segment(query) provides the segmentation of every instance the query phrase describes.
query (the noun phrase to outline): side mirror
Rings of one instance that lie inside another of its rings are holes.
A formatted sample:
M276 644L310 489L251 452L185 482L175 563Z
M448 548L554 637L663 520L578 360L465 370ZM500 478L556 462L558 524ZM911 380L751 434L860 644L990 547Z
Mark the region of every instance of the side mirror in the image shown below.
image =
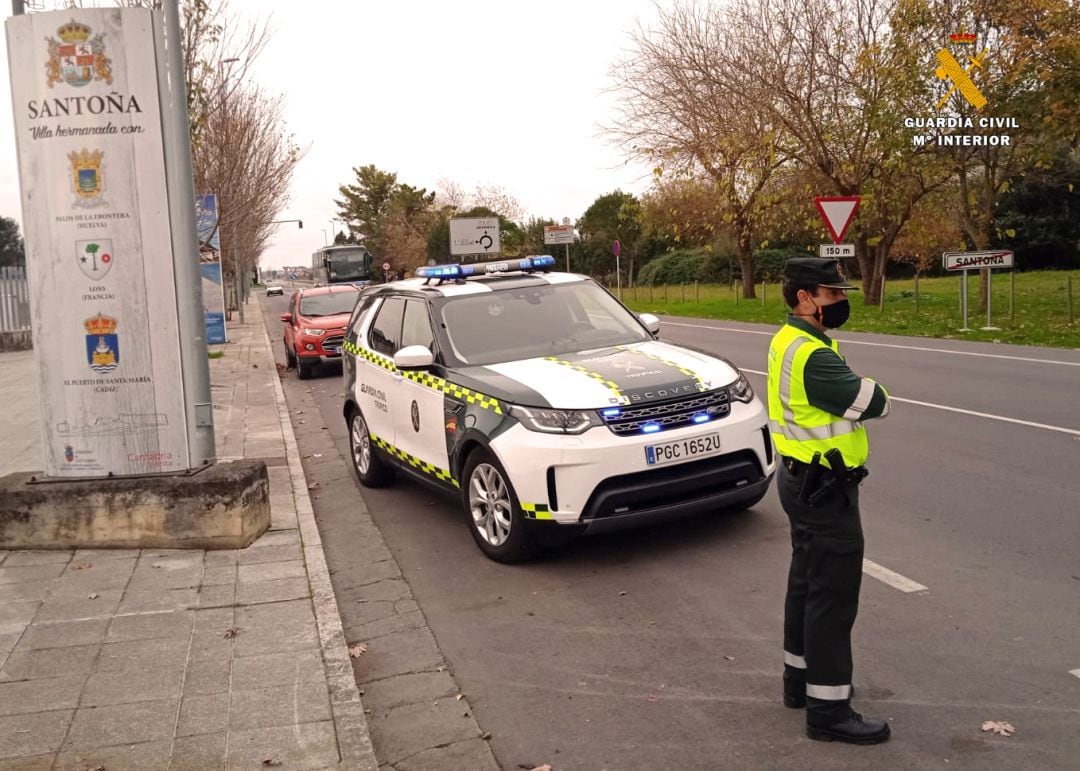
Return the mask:
M428 348L418 345L413 345L401 349L394 355L393 360L395 367L402 370L411 370L426 369L432 366L434 362L434 357L432 352Z
M291 313L284 313L280 315L280 320L286 323L291 324L293 320L293 317Z
M660 331L660 321L658 317L649 313L641 313L638 317L641 322L651 334L658 335Z

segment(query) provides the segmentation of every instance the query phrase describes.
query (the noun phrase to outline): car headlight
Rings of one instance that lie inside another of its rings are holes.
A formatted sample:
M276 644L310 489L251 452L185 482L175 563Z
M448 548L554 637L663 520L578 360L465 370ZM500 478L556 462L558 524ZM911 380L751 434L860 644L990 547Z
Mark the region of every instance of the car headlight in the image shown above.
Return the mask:
M749 382L743 373L739 372L739 377L733 384L728 387L731 398L741 402L748 403L752 401L754 397L754 392Z
M583 410L564 410L510 405L509 413L519 420L523 426L530 430L539 432L561 434L580 434L592 427L602 425L598 416L593 411Z
M303 328L302 331L305 334L312 336L320 336L325 333L325 329L307 328Z

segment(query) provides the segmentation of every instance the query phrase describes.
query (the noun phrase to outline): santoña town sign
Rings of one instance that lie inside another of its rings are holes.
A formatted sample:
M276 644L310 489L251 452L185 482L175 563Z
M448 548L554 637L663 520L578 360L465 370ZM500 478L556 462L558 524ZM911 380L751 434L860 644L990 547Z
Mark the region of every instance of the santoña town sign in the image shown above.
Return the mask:
M973 251L969 252L946 252L943 256L943 264L946 269L952 271L969 270L985 268L1001 268L1014 266L1014 253L1010 251Z

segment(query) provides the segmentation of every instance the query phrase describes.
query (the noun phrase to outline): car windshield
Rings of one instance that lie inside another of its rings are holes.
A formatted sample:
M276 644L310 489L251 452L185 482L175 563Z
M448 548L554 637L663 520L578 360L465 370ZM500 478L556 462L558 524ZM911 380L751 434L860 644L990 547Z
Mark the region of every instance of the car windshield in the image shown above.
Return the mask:
M301 298L300 305L300 315L307 317L327 316L348 313L352 313L360 293L356 291L338 291L313 295L306 295Z
M650 335L624 306L592 282L584 281L564 284L544 284L450 298L444 305L441 312L449 340L457 358L467 364L479 365L544 356L650 340Z

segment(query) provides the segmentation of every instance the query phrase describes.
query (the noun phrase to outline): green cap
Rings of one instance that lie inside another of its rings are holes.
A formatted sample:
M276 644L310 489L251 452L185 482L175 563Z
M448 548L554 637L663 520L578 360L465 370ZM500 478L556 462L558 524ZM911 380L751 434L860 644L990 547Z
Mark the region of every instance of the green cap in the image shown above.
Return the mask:
M784 279L788 282L800 286L822 286L828 288L851 290L859 288L847 282L843 274L838 260L826 258L793 258L786 261L784 268Z

